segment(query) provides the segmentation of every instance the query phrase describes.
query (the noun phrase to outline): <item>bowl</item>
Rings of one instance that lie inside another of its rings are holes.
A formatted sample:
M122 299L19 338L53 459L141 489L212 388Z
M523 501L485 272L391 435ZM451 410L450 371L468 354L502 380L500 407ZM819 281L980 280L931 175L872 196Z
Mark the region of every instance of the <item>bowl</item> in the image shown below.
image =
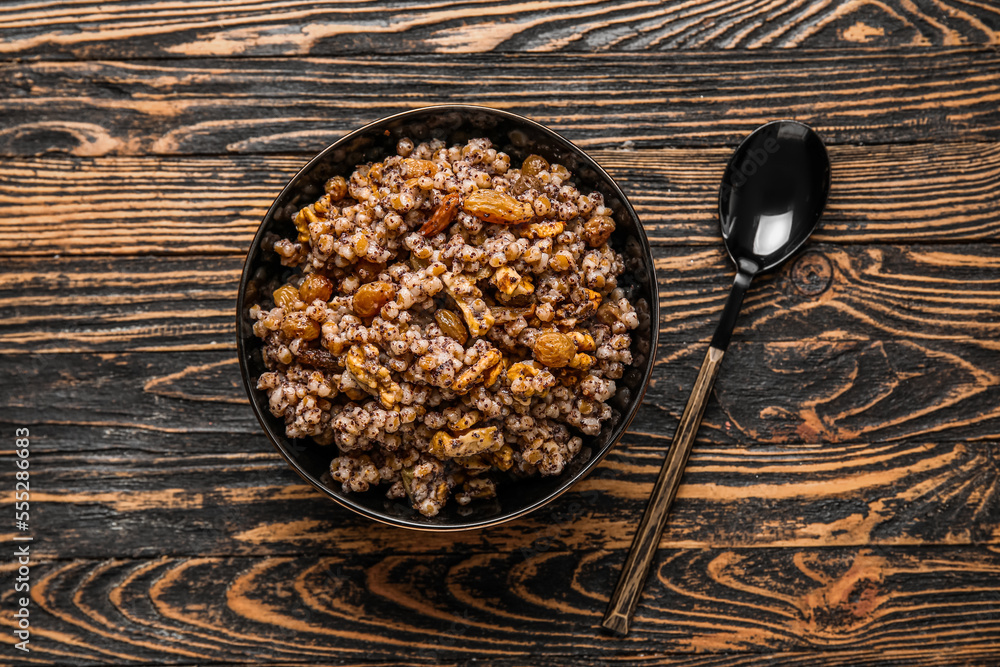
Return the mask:
M297 473L333 501L370 519L404 528L434 531L462 530L488 526L511 520L546 505L588 474L623 435L639 407L652 370L658 334L658 303L652 256L644 230L632 206L610 176L580 148L548 128L514 113L470 105L444 105L415 109L378 120L348 134L318 154L289 181L265 215L249 249L240 280L237 303L237 345L242 379L254 412L269 440ZM293 215L323 194L323 184L334 175L348 176L358 164L378 160L395 153L396 143L403 135L417 141L438 137L451 145L476 137L488 137L497 149L508 153L517 165L532 152L568 167L580 192L600 191L614 214L616 229L609 242L625 258L626 271L618 280L641 315L639 327L632 332L633 363L617 383L617 394L608 401L615 412L597 436L585 436L581 451L559 476L521 479L497 477L497 497L460 506L452 500L435 517L426 517L411 508L407 500L387 500L384 485L362 493L345 493L329 473L330 460L337 455L336 445L321 446L308 439L286 438L283 420L270 414L266 393L256 388L257 378L266 371L261 354L262 341L253 334L249 308L291 273L262 242L266 234L294 237Z

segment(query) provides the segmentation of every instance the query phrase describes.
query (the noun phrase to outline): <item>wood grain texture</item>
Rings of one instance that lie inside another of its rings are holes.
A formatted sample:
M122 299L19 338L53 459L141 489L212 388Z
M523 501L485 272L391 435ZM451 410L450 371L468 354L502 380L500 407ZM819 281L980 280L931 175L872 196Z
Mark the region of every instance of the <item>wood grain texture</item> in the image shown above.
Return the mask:
M1000 8L981 0L690 0L685 2L550 0L509 4L493 0L279 1L15 0L0 9L0 433L31 428L32 654L14 652L11 614L0 614L0 665L338 665L495 665L499 667L793 665L997 665L1000 659L1000 176ZM551 505L509 524L467 534L420 535L363 521L302 482L267 442L246 402L233 349L234 291L245 251L268 204L309 156L368 120L442 101L478 103L522 113L556 129L594 154L628 192L655 244L663 332L652 383L631 430L589 477ZM687 467L630 636L625 642L601 633L598 625L733 277L717 238L716 188L733 145L760 123L781 116L814 124L831 146L834 187L823 225L804 253L751 288ZM13 440L0 438L0 485L13 487ZM14 607L13 587L3 586L0 608ZM13 527L0 525L0 539L12 545Z
M159 3L148 0L119 0L103 3L10 2L0 12L0 55L43 58L59 55L83 58L326 55L362 52L427 53L578 51L595 52L611 50L647 52L682 49L827 48L841 50L856 47L921 47L1000 43L1000 10L988 3L963 0L942 2L891 0L877 3L809 1L785 5L758 0L730 3L708 0L682 3L634 2L619 3L594 0L460 3L450 0L371 2L209 2Z
M896 349L934 349L934 341L994 341L1000 338L1000 253L994 244L840 246L815 242L781 269L755 279L743 305L734 341L769 342L815 339L837 345L857 346L882 341ZM243 261L239 255L183 257L107 257L9 258L0 266L0 315L5 325L0 332L0 353L58 353L232 349L234 345L235 296ZM673 345L694 346L712 334L732 282L733 268L718 243L711 247L687 246L654 247L654 257L660 297L660 340ZM984 360L982 370L992 372L995 367ZM935 352L913 353L930 360Z
M964 341L925 343L809 338L798 341L734 343L725 360L699 434L698 442L742 444L891 442L910 439L947 442L1000 440L1000 344ZM0 356L5 416L11 423L32 426L91 426L111 430L185 434L195 441L192 451L199 451L196 435L207 434L211 443L221 433L257 433L259 428L246 402L233 351L200 351ZM705 348L702 342L688 346L663 344L646 398L631 426L633 432L669 437L680 416ZM72 439L83 450L95 447L93 434L85 440ZM54 400L58 410L42 410Z
M962 48L929 52L873 49L831 53L825 51L700 53L579 55L472 55L458 61L448 56L395 56L293 59L226 59L9 63L0 66L0 88L11 92L0 100L5 126L0 133L0 155L19 156L58 152L84 156L119 155L314 152L348 131L393 112L444 102L476 103L521 113L568 135L584 148L656 147L733 144L765 120L787 117L813 124L830 144L996 141L1000 136L1000 52L992 48Z
M585 480L551 505L514 522L478 531L450 534L416 534L370 522L339 506L301 480L258 433L227 433L216 437L227 446L210 455L199 434L159 433L155 438L135 430L136 447L72 452L65 427L43 425L31 428L37 449L32 458L32 553L41 559L187 557L320 555L335 550L353 558L414 554L481 553L519 553L525 558L537 552L595 548L621 551L623 559L664 457L664 438L631 432ZM996 492L1000 472L1000 441L944 444L903 442L810 446L802 443L735 445L696 443L660 545L661 549L904 546L938 547L1000 544L1000 498ZM109 446L101 426L76 426L78 444L97 440ZM13 484L13 466L4 465L0 479ZM608 578L608 596L618 575ZM0 531L9 542L12 527Z
M992 667L995 653L991 648L965 648L894 650L889 657L879 650L827 650L738 653L731 651L719 654L665 654L646 652L635 658L622 655L613 656L614 664L624 667L743 667L761 665L786 665L824 667L875 665L886 667L906 667L953 666L956 662L973 667ZM567 660L534 657L525 659L494 659L489 661L490 667L564 667ZM607 658L574 657L573 664L583 667L602 667L609 663ZM458 659L440 664L451 665L481 665L485 662L477 658L473 660ZM407 667L420 664L400 657L392 664ZM321 661L307 663L316 667L331 667L334 663ZM271 664L277 667L290 667L304 663L275 662ZM218 663L220 667L235 667L236 663Z
M235 349L236 294L243 262L238 256L165 258L159 257L121 258L39 258L15 260L5 265L0 290L0 313L8 318L0 338L7 337L1 348L11 352L33 349L54 352L195 349Z
M327 554L290 557L184 558L65 560L36 564L32 598L41 628L35 661L56 660L63 664L204 663L326 662L339 665L404 660L420 664L466 664L468 660L582 660L606 664L620 655L652 654L643 664L687 664L699 654L786 652L818 651L842 664L857 664L857 657L878 653L889 659L934 653L983 660L998 656L1000 596L995 584L1000 560L995 548L940 548L932 551L901 547L802 549L678 549L664 552L638 611L632 636L623 641L596 631L598 612L622 552L590 548L572 551L554 549L525 559L521 554L457 552L429 555L348 556L334 545ZM10 593L3 591L0 601L9 603Z
M307 160L303 157L237 155L214 157L7 158L0 160L0 254L27 256L54 254L154 254L245 253L262 217L283 186ZM1000 143L832 146L833 187L830 202L813 242L888 243L994 241L1000 239L1000 201L994 194L1000 187ZM719 183L731 150L727 148L592 150L591 155L614 176L638 211L652 243L719 246L717 203Z

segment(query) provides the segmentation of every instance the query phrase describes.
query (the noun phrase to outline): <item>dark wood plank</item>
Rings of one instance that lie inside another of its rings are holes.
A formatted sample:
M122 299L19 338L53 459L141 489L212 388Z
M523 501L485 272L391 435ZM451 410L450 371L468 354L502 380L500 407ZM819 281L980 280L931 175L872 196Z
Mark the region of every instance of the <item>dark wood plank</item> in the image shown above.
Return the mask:
M629 433L590 476L547 507L508 524L472 532L420 535L379 525L342 508L300 479L257 433L217 436L229 446L225 452L204 455L198 442L184 450L189 434L159 433L160 452L141 446L153 438L136 433L139 447L114 453L91 451L66 454L68 429L44 425L32 428L31 515L32 552L39 558L186 557L325 555L335 545L343 552L385 557L407 554L490 553L520 554L525 559L553 550L628 549L667 447L662 438ZM847 445L717 445L697 442L660 543L661 550L684 548L806 548L909 545L934 546L1000 545L999 441L944 444L901 442ZM77 426L77 445L101 437L101 428ZM13 465L5 465L0 478L13 489ZM0 529L0 536L10 543L13 525Z
M843 243L932 242L1000 240L1000 203L993 194L1000 186L1000 144L919 144L895 145L831 146L832 187L827 207L812 240ZM704 243L712 246L719 244L718 191L724 169L732 152L730 148L603 150L591 152L597 161L613 175L641 216L650 239L655 243Z
M1000 137L1000 54L993 48L946 50L777 51L590 55L470 55L457 62L450 56L394 56L297 59L178 60L9 63L0 67L0 87L10 92L0 103L6 126L0 134L0 155L15 156L60 152L83 156L115 155L313 152L362 124L396 111L443 102L472 102L517 111L561 131L586 148L654 147L732 144L765 120L789 116L813 124L831 144L994 141Z
M732 444L889 442L933 438L939 442L1000 439L1000 343L985 341L903 341L818 337L800 341L736 342L727 355L699 434L699 442ZM198 434L259 433L246 401L233 351L179 351L160 353L46 354L3 355L0 378L5 400L5 417L11 424L37 426L87 426L120 430L186 434L193 440L192 453L199 452ZM663 344L648 392L632 426L632 431L668 437L681 413L705 349L703 342L689 345ZM102 446L80 436L54 446L87 449ZM42 409L54 402L58 409Z
M816 244L788 268L757 283L746 302L731 354L727 357L700 437L713 442L849 442L911 438L1000 438L1000 372L996 312L1000 262L993 246L843 248ZM0 313L7 325L0 337L5 357L0 376L11 420L39 424L92 425L115 429L189 433L258 432L245 403L232 348L233 303L240 262L238 257L144 258L67 258L50 261L42 273L33 259L10 260L0 298ZM662 308L660 360L635 429L656 434L677 420L726 293L730 271L720 249L658 248ZM55 397L60 401L57 415L36 410Z
M0 349L11 352L33 350L55 352L143 350L156 351L187 349L235 349L235 302L243 261L238 255L219 257L166 258L154 256L135 258L104 257L92 258L36 257L5 262L0 285L0 313L8 319L0 336Z
M824 649L798 652L784 651L738 652L732 651L716 654L688 654L676 653L666 654L645 651L634 657L624 654L612 657L615 667L755 667L761 665L790 665L798 667L857 667L861 665L876 665L884 667L952 667L957 664L973 667L993 667L996 653L989 646L963 648L895 650L889 656L877 650ZM488 663L478 658L455 658L439 664L468 666L511 667L566 667L566 659L549 659L533 656L520 659L491 659ZM605 657L573 656L572 665L582 667L606 667L610 659ZM311 667L342 667L343 663L321 662L296 663L284 661L270 664L274 667L293 667L307 664ZM391 663L402 667L423 664L406 658L399 658ZM214 667L235 667L254 663L219 663Z
M117 2L99 7L86 1L72 5L25 4L0 7L0 58L111 58L113 62L19 62L0 64L1 101L0 254L6 254L0 290L0 430L30 424L33 434L34 607L37 649L23 664L528 664L992 664L1000 660L998 449L1000 445L1000 251L1000 204L1000 63L997 10L977 2L847 4L598 3L458 6L447 2L342 5ZM303 484L270 448L245 403L232 350L232 302L242 254L265 207L306 156L366 120L411 106L452 100L479 101L536 116L595 152L634 197L656 243L665 335L655 379L632 432L588 480L545 510L512 524L458 536L419 536L361 521ZM597 624L731 277L715 235L714 198L728 146L771 113L813 122L833 143L836 187L825 225L805 255L756 286L715 393L631 638L622 642L597 633ZM511 54L530 50L609 51L606 56ZM420 52L494 50L463 60ZM0 606L13 607L13 591L4 589ZM755 47L800 47L781 53Z
M116 0L108 3L78 2L69 5L20 1L7 3L0 13L0 55L22 57L127 58L161 56L337 55L347 53L393 53L513 51L649 51L698 48L727 49L790 48L917 47L1000 43L1000 11L987 3L958 0L933 3L890 0L876 4L834 3L811 0L786 6L757 1L733 4L707 0L685 3L620 3L592 0L568 3L524 3L514 6L493 0L470 5L452 0L364 2L159 3L148 0Z
M194 158L70 157L12 158L0 160L0 253L12 255L245 253L260 220L283 186L305 162L305 157L235 156ZM1000 143L832 146L833 186L830 202L813 240L843 243L946 242L994 240L1000 239L1000 201L994 195L1000 185ZM652 243L718 246L717 191L730 150L726 148L598 150L591 153L623 187L644 222Z
M552 550L525 560L520 554L454 552L450 554L370 556L351 553L336 545L323 557L68 560L35 564L32 594L40 630L34 657L68 664L325 662L339 665L401 660L429 664L464 664L474 656L488 665L490 660L613 663L621 655L651 654L651 664L690 664L700 654L708 663L735 654L777 652L802 655L803 664L816 664L815 656L831 656L841 664L858 664L859 657L881 655L886 662L929 653L981 661L998 656L1000 599L995 583L1000 558L994 549L978 548L928 550L905 547L802 549L672 549L663 553L638 611L634 632L624 641L599 632L595 626L623 552L597 549ZM9 608L11 592L0 594Z
M990 647L966 648L936 650L932 649L894 650L889 658L879 650L815 650L799 652L784 651L748 652L729 651L718 654L665 654L645 651L635 657L617 655L613 657L613 664L622 667L752 667L762 665L784 665L822 667L877 665L885 667L905 667L952 666L957 663L970 667L994 667L995 653ZM534 656L528 658L491 660L487 663L478 658L457 658L441 664L470 666L487 664L491 667L565 667L566 659L547 659ZM581 667L605 667L609 660L602 657L574 656L571 664ZM299 663L283 662L271 663L275 667L290 667L308 664L312 667L342 667L342 663L320 662ZM421 664L401 657L392 663L403 667ZM228 663L218 663L215 667L241 667L252 663Z
M286 183L308 161L303 157L255 157L239 156L219 158L60 158L47 157L0 159L0 254L51 256L55 254L166 254L245 253L264 214Z
M897 348L910 343L918 349L927 341L956 340L996 340L1000 331L1000 253L996 244L842 246L812 242L806 251L772 274L756 278L745 301L735 336L735 341L772 342L811 339L845 345L883 340ZM0 332L0 354L153 351L233 348L236 291L243 260L239 255L182 257L105 257L9 258L0 270L0 313L5 325ZM710 247L672 246L654 248L661 312L660 339L667 344L686 346L697 344L712 334L734 274L730 262L718 242Z

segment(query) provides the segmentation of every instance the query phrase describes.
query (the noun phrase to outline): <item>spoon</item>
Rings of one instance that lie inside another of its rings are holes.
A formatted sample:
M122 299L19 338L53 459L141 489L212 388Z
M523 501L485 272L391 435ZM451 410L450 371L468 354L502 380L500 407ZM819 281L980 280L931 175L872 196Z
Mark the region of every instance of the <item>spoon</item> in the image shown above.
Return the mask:
M731 337L746 290L756 275L780 265L800 248L815 228L825 205L830 184L830 164L824 143L812 129L796 121L782 120L768 123L755 130L738 147L729 161L720 186L719 209L722 235L729 254L737 269L734 283L638 529L601 625L621 635L627 634L630 621L661 537L671 504L679 487L683 471L704 413L707 401Z

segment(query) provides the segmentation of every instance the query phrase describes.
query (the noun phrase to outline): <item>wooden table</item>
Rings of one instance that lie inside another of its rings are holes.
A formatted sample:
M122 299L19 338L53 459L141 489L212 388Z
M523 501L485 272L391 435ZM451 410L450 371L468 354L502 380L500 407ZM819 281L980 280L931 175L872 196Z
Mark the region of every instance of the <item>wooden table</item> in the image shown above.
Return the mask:
M489 664L493 665L998 664L1000 652L1000 11L985 0L738 2L390 2L15 2L0 7L0 322L5 542L1 664L120 665L358 665ZM593 475L548 508L500 527L456 535L415 534L361 520L302 483L264 439L239 384L233 329L235 293L244 253L267 206L306 158L358 125L402 109L458 100L509 109L547 124L584 147L615 176L637 208L655 247L662 313L658 371L631 431ZM733 276L716 229L716 192L725 161L738 140L761 122L783 116L813 124L830 144L834 185L823 225L798 259L754 284L721 373L630 636L620 640L599 631L600 618ZM30 654L13 648L15 536L30 536ZM30 526L18 532L12 516L16 428L30 429Z

